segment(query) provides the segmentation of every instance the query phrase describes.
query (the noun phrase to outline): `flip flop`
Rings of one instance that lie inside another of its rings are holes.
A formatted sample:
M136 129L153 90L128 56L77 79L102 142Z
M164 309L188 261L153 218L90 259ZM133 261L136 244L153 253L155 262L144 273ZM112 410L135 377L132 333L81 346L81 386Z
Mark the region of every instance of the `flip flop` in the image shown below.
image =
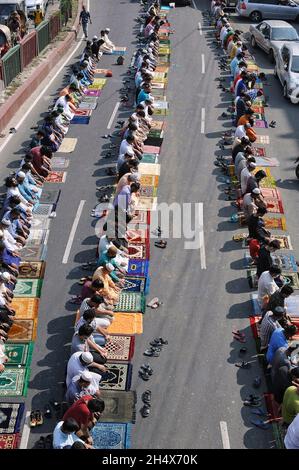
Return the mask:
M143 379L144 381L148 381L150 379L150 375L148 374L149 373L143 370L141 372L139 369L139 377Z
M153 374L153 370L150 366L149 364L143 364L139 367L143 370L147 372L148 372L149 375L152 375Z
M38 426L43 424L43 416L40 410L36 410L35 412L36 420L36 425Z
M236 363L235 366L239 368L245 369L249 369L251 366L252 365L248 362L243 361L240 363Z
M144 351L143 355L150 357L159 357L160 355L160 350L154 349L153 347Z
M152 307L156 304L159 303L159 299L160 298L156 297L151 300L151 301L147 303L147 307Z
M265 430L269 429L270 425L269 424L264 422L264 421L257 419L250 419L250 422L261 429Z
M149 416L150 415L150 411L151 409L149 404L145 404L141 409L140 411L143 418L145 418Z
M165 249L167 245L167 242L165 240L161 240L159 241L154 243L155 246L160 248Z
M141 398L144 404L149 405L150 405L151 401L151 392L150 390L146 390L145 393L144 391Z
M36 419L36 415L35 411L31 411L30 416L30 427L36 427L37 424Z

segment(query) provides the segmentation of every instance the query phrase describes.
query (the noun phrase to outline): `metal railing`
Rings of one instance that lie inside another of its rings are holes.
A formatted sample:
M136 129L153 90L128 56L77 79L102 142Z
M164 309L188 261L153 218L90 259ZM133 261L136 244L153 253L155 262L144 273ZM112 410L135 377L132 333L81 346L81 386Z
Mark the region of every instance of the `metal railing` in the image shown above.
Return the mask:
M42 22L37 26L36 30L38 38L38 54L40 54L50 42L50 30L49 21L47 20Z
M49 20L50 28L50 40L52 41L58 34L61 29L61 16L59 11L50 16Z
M38 53L37 42L37 35L36 31L33 31L27 35L20 41L21 55L21 64L22 70L36 57Z
M17 45L12 48L4 55L2 59L3 71L3 80L6 88L10 83L22 70L21 63L20 45Z

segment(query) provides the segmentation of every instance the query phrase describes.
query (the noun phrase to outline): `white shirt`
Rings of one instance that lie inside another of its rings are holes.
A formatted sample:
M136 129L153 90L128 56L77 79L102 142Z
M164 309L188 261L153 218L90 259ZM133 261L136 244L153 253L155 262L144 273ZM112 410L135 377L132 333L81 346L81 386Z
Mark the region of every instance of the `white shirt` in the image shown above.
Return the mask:
M28 202L21 194L18 188L19 187L12 187L7 189L7 197L6 195L7 200L12 196L18 196L23 204L27 207L28 206Z
M286 449L299 449L299 414L297 414L297 415L293 420L289 426L285 437L284 442Z
M246 192L248 180L251 176L251 173L247 167L246 167L242 169L240 177L241 177L241 190L242 194L245 194Z
M77 352L73 353L69 360L67 365L67 369L66 386L68 387L70 383L74 376L79 375L83 372L88 371L89 371L88 367L85 365L81 363L80 359L79 359L82 353L80 350L79 352ZM99 383L101 379L101 375L91 372L91 373L93 377L93 382L97 383L98 388L99 387Z
M131 151L133 151L133 149L132 145L128 143L126 139L122 140L119 151L119 156L126 154L128 150Z
M246 136L246 133L244 125L239 125L236 129L234 137L237 138L241 139Z
M270 274L269 271L264 271L261 275L258 282L258 300L261 306L263 301L263 297L266 295L271 295L279 289L273 278Z
M63 426L63 421L60 421L56 426L53 433L53 448L56 449L62 449L66 446L72 446L73 443L77 441L84 443L75 433L67 434L63 433L61 430L62 424Z
M3 232L3 242L7 250L14 252L14 251L19 249L17 245L15 240L11 234L10 234L8 229L4 229Z

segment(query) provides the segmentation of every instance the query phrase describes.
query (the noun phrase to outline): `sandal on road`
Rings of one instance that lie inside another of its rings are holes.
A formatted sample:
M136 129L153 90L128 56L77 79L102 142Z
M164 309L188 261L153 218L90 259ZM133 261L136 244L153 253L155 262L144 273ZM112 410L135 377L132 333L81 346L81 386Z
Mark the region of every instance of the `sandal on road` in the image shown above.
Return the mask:
M167 244L167 241L163 240L161 240L154 243L155 246L163 249L166 248Z
M151 409L149 404L145 404L141 409L140 412L143 418L145 418L149 416L150 415L150 411Z
M42 425L43 423L43 416L41 411L40 410L36 410L35 412L36 422L36 426Z
M251 366L252 365L248 362L243 361L240 363L236 363L235 366L239 368L245 369L249 369Z
M153 309L157 309L160 305L164 304L156 297L152 299L147 305L147 306L152 308Z
M144 381L148 381L150 378L150 374L147 372L143 370L139 370L139 375Z
M151 402L151 392L150 390L146 390L145 393L144 391L141 398L144 404L149 405Z
M30 416L30 427L36 427L37 424L36 419L36 415L35 411L31 411Z
M149 375L152 375L153 374L153 370L150 366L149 364L143 364L140 366L140 370L141 369L147 372L148 372Z
M150 357L159 357L160 355L160 350L154 349L152 346L151 348L144 351L143 355Z

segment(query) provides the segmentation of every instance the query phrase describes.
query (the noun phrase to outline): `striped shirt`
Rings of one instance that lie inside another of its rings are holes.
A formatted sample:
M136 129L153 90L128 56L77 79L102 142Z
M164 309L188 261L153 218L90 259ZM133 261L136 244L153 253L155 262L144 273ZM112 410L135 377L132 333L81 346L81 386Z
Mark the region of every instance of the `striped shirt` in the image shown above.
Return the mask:
M266 348L268 345L272 334L274 330L280 327L280 325L278 321L274 320L273 313L272 311L268 311L265 315L262 321L260 331L261 348Z

